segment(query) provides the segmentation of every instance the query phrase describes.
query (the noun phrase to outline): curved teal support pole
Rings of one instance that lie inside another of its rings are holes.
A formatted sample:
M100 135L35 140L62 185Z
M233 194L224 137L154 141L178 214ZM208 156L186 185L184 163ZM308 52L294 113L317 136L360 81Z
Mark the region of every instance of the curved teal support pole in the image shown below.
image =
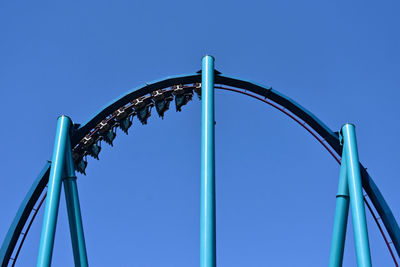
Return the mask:
M44 214L42 230L39 250L37 262L37 267L47 267L51 265L52 254L54 243L60 195L65 164L65 154L70 128L72 124L71 119L65 116L58 117L57 129L53 153L48 185L48 189Z
M87 253L86 248L84 234L82 220L80 206L75 171L74 165L72 157L70 141L67 139L67 146L65 158L65 174L63 182L67 209L69 222L71 239L73 251L74 259L75 266L80 267L87 267L88 265Z
M352 214L353 228L357 258L357 263L358 267L371 267L371 259L366 220L362 188L360 168L356 138L354 125L350 124L345 124L342 128L343 143L344 145L343 149L346 154L346 160L348 184L349 188L350 202Z
M206 55L202 60L202 91L201 95L202 103L201 140L201 202L200 225L200 267L216 267L216 227L215 204L215 161L214 156L215 152L214 145L214 57Z
M347 226L349 205L349 194L347 178L346 158L345 151L343 151L341 162L340 174L339 179L338 192L336 196L336 206L334 223L332 239L329 266L332 267L341 267L343 263L343 256L345 244Z

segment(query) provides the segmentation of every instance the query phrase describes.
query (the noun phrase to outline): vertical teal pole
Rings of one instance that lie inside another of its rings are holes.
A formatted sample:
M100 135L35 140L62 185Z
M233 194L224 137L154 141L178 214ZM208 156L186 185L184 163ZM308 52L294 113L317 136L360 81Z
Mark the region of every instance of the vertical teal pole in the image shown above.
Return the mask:
M72 157L71 149L70 140L67 140L67 146L65 158L65 174L63 182L67 208L70 230L73 251L75 266L80 267L87 267L88 265L87 255L84 235L80 207L76 178L74 165Z
M37 262L37 267L47 267L51 265L52 254L56 227L62 180L65 164L65 154L70 128L72 123L70 118L61 115L58 119L56 135L49 178L47 195L42 228L40 244Z
M202 103L201 141L201 202L200 225L200 267L216 267L216 227L215 204L215 161L214 156L215 152L214 147L214 57L206 55L202 60L202 91L201 95Z
M355 132L355 128L353 124L345 124L342 128L342 134L345 153L346 153L346 160L347 174L352 215L353 227L358 267L371 267L371 262L370 249L369 244L367 228L362 189L361 176L359 164L358 150L357 145Z
M347 226L349 205L349 194L347 178L346 158L346 154L344 150L343 150L341 162L340 174L339 179L338 192L336 196L336 206L334 223L329 264L330 267L341 267L343 263L343 256L345 244Z

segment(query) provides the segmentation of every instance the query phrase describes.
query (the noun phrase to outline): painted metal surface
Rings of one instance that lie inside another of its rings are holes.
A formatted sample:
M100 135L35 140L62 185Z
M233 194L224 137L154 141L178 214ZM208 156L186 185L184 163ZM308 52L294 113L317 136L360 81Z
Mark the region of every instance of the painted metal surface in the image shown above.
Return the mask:
M71 120L67 116L62 116L58 118L56 135L50 172L48 185L48 189L44 214L43 221L42 231L37 262L37 267L47 267L51 265L52 254L54 243L60 195L65 164L65 154L70 128L72 124Z
M72 246L73 250L74 260L75 266L80 267L88 267L88 261L85 241L82 220L77 185L77 179L75 173L74 163L72 158L71 147L69 137L67 141L67 146L65 154L65 174L63 182L68 216Z
M301 119L310 126L317 133L340 155L342 151L337 134L330 129L314 115L291 99L276 91L269 86L265 86L232 77L220 75L215 75L215 83L230 86L249 91L270 100L282 106ZM75 146L79 141L84 136L109 114L121 106L138 97L148 94L157 89L166 88L178 84L184 84L197 83L201 81L201 75L197 73L187 75L175 76L147 83L130 91L106 106L75 131L72 137L72 146ZM20 234L22 229L25 224L34 205L47 184L49 173L49 166L45 165L42 172L35 181L21 204L19 209L11 225L0 250L0 260L1 266L6 266ZM360 164L362 179L362 184L364 189L378 213L393 243L398 255L400 255L400 229L392 213L390 208L373 180L369 175L366 169Z
M39 198L44 189L47 184L51 165L48 161L44 166L27 193L19 208L17 212L2 244L0 251L0 261L1 267L5 267L8 266L8 262L17 243L19 237L25 224L28 219L31 212Z
M392 241L397 253L398 257L400 257L400 231L399 226L389 206L374 181L369 175L366 169L360 164L362 177L362 184L364 189L371 201L379 215Z
M160 80L149 82L130 91L106 105L90 119L80 127L77 130L72 137L72 147L74 147L84 136L107 116L116 110L120 107L126 105L132 100L150 93L155 90L170 87L174 85L180 84L199 83L201 82L201 75L197 73L193 74L174 76L170 76Z
M216 223L215 200L215 161L214 136L215 132L214 125L214 58L211 56L205 56L202 61L202 109L201 132L201 194L200 217L200 267L216 267Z
M350 203L352 216L353 228L357 259L357 265L360 267L368 267L372 266L371 262L370 249L369 243L363 196L361 176L357 145L354 125L350 124L345 124L342 128L343 144L346 157L345 156L346 163L348 187L349 189Z
M336 196L336 204L334 224L333 231L331 247L330 256L329 267L341 267L343 262L343 256L345 244L347 226L349 205L349 195L347 179L346 157L344 150L342 157L340 171L339 179L338 192Z

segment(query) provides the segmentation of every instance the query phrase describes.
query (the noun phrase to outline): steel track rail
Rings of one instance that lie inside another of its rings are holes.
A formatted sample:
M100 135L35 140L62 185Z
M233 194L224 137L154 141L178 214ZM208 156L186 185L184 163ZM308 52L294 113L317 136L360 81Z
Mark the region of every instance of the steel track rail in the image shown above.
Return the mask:
M342 149L337 135L315 116L310 112L298 104L294 101L268 86L260 85L252 82L221 75L216 71L215 81L216 85L221 85L235 88L248 91L272 102L268 104L276 104L283 108L285 114L296 120L314 136L329 152L337 161ZM199 83L201 80L201 73L169 77L164 79L149 83L134 89L112 102L97 113L87 122L81 126L76 128L72 137L72 145L76 154L81 156L86 153L82 143L83 138L88 135L95 134L99 131L100 123L105 120L115 122L112 116L115 111L122 107L128 107L133 100L150 94L156 90L163 89L178 85L185 85ZM50 163L47 163L34 182L20 206L0 249L0 262L2 267L7 265L10 260L22 230L47 183L50 169ZM378 188L364 167L360 163L363 187L380 217L392 241L398 256L400 256L400 229L388 205L384 199ZM194 86L187 86L190 90ZM305 127L306 123L309 127Z
M246 91L241 91L237 89L218 86L215 86L215 88L234 92L243 94L251 97L268 104L272 106L280 111L292 119L301 126L305 129L329 152L339 165L341 164L341 158L325 144L324 140L322 139L310 129L306 123L300 120L294 116L284 108L277 105L255 95L247 93ZM378 218L375 214L367 200L364 196L364 201L378 228L380 233L381 234L388 249L396 267L399 267L399 265L396 258L390 245L393 242L389 242L387 237L380 224Z

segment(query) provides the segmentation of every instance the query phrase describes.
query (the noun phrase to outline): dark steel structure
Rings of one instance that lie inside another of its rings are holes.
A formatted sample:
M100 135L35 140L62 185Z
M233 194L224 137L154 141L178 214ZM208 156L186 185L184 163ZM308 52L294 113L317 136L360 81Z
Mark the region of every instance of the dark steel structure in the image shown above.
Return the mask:
M84 173L87 163L87 156L91 156L97 159L101 149L100 142L112 143L115 137L117 127L127 133L135 115L142 124L146 124L153 106L161 118L169 107L170 102L174 100L178 111L197 93L203 102L213 96L214 89L225 90L241 93L257 99L275 107L296 121L318 140L339 163L346 158L351 167L359 167L361 185L368 199L361 197L373 215L397 267L396 259L400 254L400 229L386 201L367 171L357 159L357 166L349 158L343 157L343 143L338 132L334 132L315 116L293 100L270 87L223 75L213 68L213 59L207 56L203 60L203 70L197 73L170 77L145 84L134 89L107 105L88 121L81 125L71 123L69 132L64 132L70 142L71 149L67 149L72 160L68 166L72 169L68 176L70 181L63 181L66 189L66 196L70 196L70 203L71 207L78 205L79 210L79 202L74 192L76 185L74 170ZM23 242L37 212L46 197L46 187L51 177L52 162L47 162L33 183L21 204L4 240L0 250L0 260L1 266L14 266ZM209 229L205 225L203 230L205 234L204 240L204 250L201 254L211 258L205 258L201 266L215 266L215 256L211 253L214 248L210 250L211 256L207 256L207 249L215 243L215 239L211 238L206 234ZM83 257L79 259L79 255L86 253L85 249L78 249L80 240L73 240L75 262L76 266L88 266ZM213 195L205 196L205 203L204 217L211 216L215 210L207 211L207 207L213 208ZM68 212L75 221L69 223L78 227L75 232L79 231L79 220L80 214L73 214L78 210L71 208ZM354 143L351 126L345 125L343 129L348 133L349 146ZM346 198L342 198L340 205L345 205L343 211L347 222ZM213 182L213 173L205 173L204 179ZM203 105L203 113L206 108L213 112L213 102L211 106ZM206 155L204 164L214 165ZM49 266L45 259L37 266ZM203 221L213 227L212 221L216 218ZM214 136L207 136L207 130L204 137L205 142ZM203 114L204 123L209 122L207 116ZM357 177L355 177L355 190L357 187ZM392 248L398 253L395 257ZM58 159L53 155L53 162ZM370 266L366 263L359 266ZM377 220L376 212L381 220ZM384 228L389 236L385 236ZM350 155L355 151L349 150ZM210 234L216 230L212 228ZM79 232L73 235L80 236ZM49 200L51 195L47 194Z

